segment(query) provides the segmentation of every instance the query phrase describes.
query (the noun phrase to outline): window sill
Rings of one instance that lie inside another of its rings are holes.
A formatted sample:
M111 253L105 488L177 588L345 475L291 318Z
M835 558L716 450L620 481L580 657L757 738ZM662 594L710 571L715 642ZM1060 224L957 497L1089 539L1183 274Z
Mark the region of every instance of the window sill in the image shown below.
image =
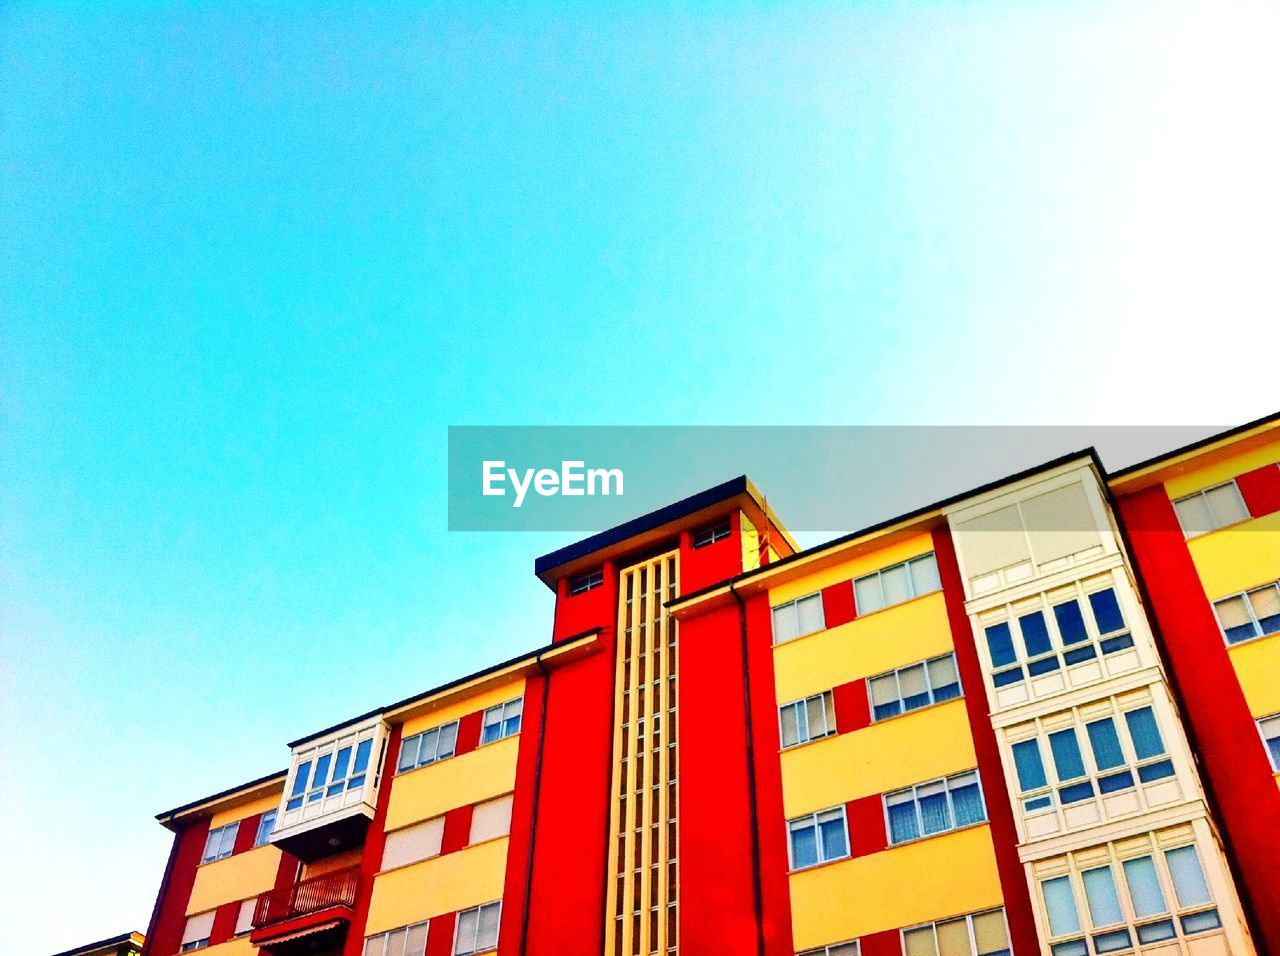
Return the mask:
M813 737L805 741L790 746L780 747L778 752L781 754L802 750L813 745L827 741L840 736L839 731L833 731L818 737Z
M942 589L938 589L864 614L860 613L850 620L832 627L827 627L796 636L783 641L774 640L772 646L777 648L794 644L805 639L824 634L850 625L886 612L895 610L942 593Z
M932 710L953 703L965 701L963 690L959 696L943 701L935 702L877 720L872 716L871 722L867 727L873 727L889 723L924 712Z
M989 820L984 820L967 825L918 837L897 843L889 842L885 849L890 850L901 847L909 846L958 833L964 832L991 825Z
M852 859L852 854L846 854L844 856L797 868L792 868L788 870L788 875L793 875L810 872L835 865Z
M1265 633L1244 639L1233 643L1227 640L1225 634L1222 635L1224 640L1225 647L1229 650L1233 648L1249 645L1263 641L1269 638L1280 637L1280 631Z

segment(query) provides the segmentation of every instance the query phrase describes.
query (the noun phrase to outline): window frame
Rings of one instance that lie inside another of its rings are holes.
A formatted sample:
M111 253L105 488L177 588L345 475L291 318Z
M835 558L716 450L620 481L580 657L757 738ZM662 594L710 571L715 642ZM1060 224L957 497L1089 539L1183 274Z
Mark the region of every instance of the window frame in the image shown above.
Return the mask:
M884 819L887 847L903 846L982 824L988 824L990 819L980 772L976 767L961 772L927 780L882 794L881 802ZM951 825L944 829L926 833L918 790L942 784ZM962 824L957 823L952 786L957 779L972 776L976 784L983 815L980 819ZM907 793L911 794L912 804L915 810L916 835L900 841L894 841L892 822L890 816L890 799Z
M861 956L860 939L856 938L837 942L799 952L796 956Z
M771 624L773 641L774 645L781 645L826 630L825 611L821 590L797 597L792 600L771 607ZM801 631L800 605L804 602L816 600L820 622L819 626L807 631ZM786 637L780 637L779 618L779 612L794 610L795 616L795 625L797 632Z
M1249 520L1253 517L1239 487L1237 480L1233 477L1227 481L1216 483L1172 500L1175 515L1186 540L1197 538ZM1234 490L1236 499L1243 513L1243 517L1219 524L1208 495L1210 493L1230 486ZM1192 533L1188 531L1183 522L1183 516L1178 508L1178 504L1201 497L1213 525L1209 530Z
M453 946L450 952L455 956L472 956L476 954L489 952L497 948L500 935L501 909L502 900L500 899L464 909L458 912L455 922ZM498 920L492 945L481 946L480 934L481 919L485 911L494 907L498 908ZM460 949L462 924L463 916L472 912L476 913L476 929L472 941L472 947L467 949Z
M779 705L778 710L780 750L789 750L813 741L838 734L833 690L825 690L818 694ZM824 722L827 726L823 733L809 734L808 703L817 700L821 700ZM797 742L790 744L785 743L785 726L783 722L784 711L792 708L797 708ZM807 732L803 737L799 731L801 716Z
M568 596L577 596L603 586L604 581L603 566L599 566L570 578L567 587Z
M900 950L905 955L907 951L907 934L925 929L931 929L933 933L934 950L935 954L941 953L938 943L937 929L939 925L965 921L969 942L971 956L995 956L995 954L984 954L979 951L974 924L976 918L998 913L1004 926L1006 949L997 952L1003 954L1012 952L1012 941L1004 906L998 906L961 915L903 927L899 931Z
M1280 581L1272 581L1215 599L1210 602L1226 647L1234 647L1275 635L1280 633L1280 628L1269 631L1265 630L1254 608L1249 595L1272 588L1280 597ZM1241 601L1248 615L1250 624L1257 630L1255 634L1233 641L1227 633L1227 628L1218 609L1219 605L1234 600Z
M363 937L363 944L360 951L362 956L369 956L368 947L371 940L381 938L382 942L381 951L377 956L387 956L387 948L392 935L403 931L405 935L405 945L401 952L400 956L424 956L419 953L408 953L407 944L409 932L423 926L423 954L425 952L431 919L418 921Z
M200 865L204 865L228 858L234 854L234 847L238 833L241 820L237 820L212 829L208 832L201 858ZM210 847L216 835L218 839L218 849L214 855L210 856Z
M456 719L412 735L402 740L396 762L395 774L396 776L438 763L456 756L458 735L460 720ZM435 754L429 761L420 761L422 738L435 733ZM453 728L452 742L448 753L440 756L440 735L447 728ZM410 741L414 741L416 746L414 764L407 767L403 765L406 748Z
M848 820L847 805L842 804L787 819L786 828L789 872L800 872L852 857L852 851ZM832 813L839 813L844 839L844 852L839 855L824 857L819 817ZM815 862L797 866L795 860L795 850L792 837L795 825L810 821L815 831L815 844L818 858Z
M1259 718L1255 722L1266 753L1274 773L1280 773L1280 712ZM1262 725L1272 721L1276 721L1276 736L1269 738ZM1277 742L1277 748L1273 751L1271 744L1273 740Z
M875 724L944 703L963 698L964 688L954 650L940 655L866 678L866 691L871 722ZM950 657L955 672L957 692L954 696L939 700L936 695L928 665ZM929 698L928 702L911 708L906 708L906 696L902 693L901 680L902 672L911 670L921 666L924 670L926 690ZM897 702L902 708L895 713L877 718L875 698L872 687L873 682L885 679L893 676L897 690Z
M1079 945L1090 955L1134 951L1154 943L1184 940L1223 929L1221 905L1213 894L1195 838L1175 840L1165 847L1156 834L1151 834L1145 844L1129 845L1121 853L1116 844L1132 842L1123 840L1068 853L1064 856L1065 867L1046 875L1035 874L1036 903L1047 913L1043 884L1066 877L1071 891L1076 927L1074 931L1054 935L1047 919L1044 943L1052 956L1072 956L1080 952ZM1193 849L1201 878L1209 895L1209 901L1183 905L1178 894L1178 886L1167 858L1169 853ZM1124 863L1148 859L1153 867L1164 908L1162 912L1138 916L1132 886ZM1121 921L1096 924L1083 874L1108 869L1120 911ZM1209 914L1217 920L1217 925L1189 932L1185 928L1186 919ZM1098 937L1117 936L1123 932L1128 942L1108 949L1098 949ZM1172 931L1171 935L1143 939L1140 934L1143 929L1163 928L1165 923Z
M312 804L319 803L321 815L349 805L346 801L348 793L366 791L378 777L381 754L374 755L374 746L378 738L377 725L361 727L295 751L286 786L282 805L284 813L304 813ZM323 782L317 785L317 769L323 763ZM344 763L339 760L345 750L348 755ZM287 826L297 824L297 819Z
M703 526L692 532L691 539L691 548L696 549L705 548L728 538L732 536L732 525L731 516L727 515L721 519ZM705 539L700 538L705 535Z
M1064 709L1048 717L1058 717L1070 713L1070 723L1041 717L1010 727L1008 741L1013 783L1011 794L1024 818L1054 813L1087 800L1095 800L1178 776L1179 770L1174 754L1169 748L1169 733L1157 710L1153 695L1144 699L1122 703L1120 697L1114 696ZM1101 767L1089 726L1109 719L1113 723L1124 763L1106 768ZM1046 782L1043 786L1024 791L1013 753L1016 746L1029 742L1036 742L1041 770ZM1155 755L1140 757L1128 714L1149 710L1163 750ZM1071 731L1084 774L1065 778L1061 776L1051 737ZM1087 785L1090 791L1087 796L1065 800L1062 791ZM1119 778L1127 774L1131 780L1128 785L1104 789L1101 781ZM1169 764L1169 771L1144 780L1142 773L1162 764ZM1014 734L1015 730L1034 726L1034 734ZM1040 806L1028 806L1046 799L1050 802Z
M481 723L481 731L479 747L500 741L519 734L522 728L523 708L523 695L485 709L482 714ZM490 726L496 726L499 734L489 739L486 736ZM489 723L490 715L498 711L498 719L495 725ZM508 730L507 726L513 719L516 721L514 729ZM508 709L515 707L517 712L512 715L508 715Z
M259 819L254 838L253 849L269 844L278 818L278 808L273 808L262 813ZM264 826L267 828L264 834Z
M992 609L998 612L977 621L982 633L976 637L987 659L985 670L994 691L1039 677L1095 661L1136 646L1133 625L1122 601L1119 587L1112 574L1108 573L1095 578L1077 581ZM1103 633L1091 596L1108 592L1112 592L1124 626ZM1050 649L1034 654L1029 653L1022 621L1037 614L1042 618ZM1069 643L1065 639L1057 610L1073 603L1077 606L1086 639ZM991 651L989 631L1002 625L1006 628L1014 657L1013 662L997 665ZM1042 668L1033 674L1032 669L1038 666ZM1078 659L1068 659L1068 655L1076 655ZM1044 667L1050 661L1054 666ZM1090 653L1080 656L1087 649Z
M904 604L921 597L940 592L942 588L935 550L931 550L911 558L884 567L872 572L854 578L851 583L854 594L855 612L858 618ZM883 584L883 576L899 568L904 568L906 572L906 581L910 592L909 596L890 603L886 601ZM911 566L926 560L931 560L933 568L933 576L938 586L928 591L918 591ZM859 582L868 581L875 578L880 595L880 603L878 607L865 609L857 597Z

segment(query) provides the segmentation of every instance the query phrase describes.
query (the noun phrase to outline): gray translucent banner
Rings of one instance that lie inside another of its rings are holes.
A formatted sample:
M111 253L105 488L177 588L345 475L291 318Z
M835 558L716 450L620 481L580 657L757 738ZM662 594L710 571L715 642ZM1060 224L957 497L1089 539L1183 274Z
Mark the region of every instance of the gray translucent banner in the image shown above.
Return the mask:
M790 530L801 532L841 532L865 527L1069 454L1095 446L1107 471L1114 471L1224 431L1207 426L1011 426L689 427L450 426L448 436L448 520L450 531L601 531L745 473Z

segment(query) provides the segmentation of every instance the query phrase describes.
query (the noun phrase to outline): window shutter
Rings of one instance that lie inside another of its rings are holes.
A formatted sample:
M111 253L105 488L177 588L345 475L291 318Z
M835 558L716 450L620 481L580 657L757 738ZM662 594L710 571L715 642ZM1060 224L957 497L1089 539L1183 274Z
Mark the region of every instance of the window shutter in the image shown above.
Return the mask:
M436 818L387 834L381 868L385 870L415 862L435 856L440 853L444 826L443 818Z
M476 805L473 811L469 842L473 844L507 835L510 831L513 797L510 795Z
M188 917L182 940L183 945L200 940L208 939L211 935L216 911L210 911Z

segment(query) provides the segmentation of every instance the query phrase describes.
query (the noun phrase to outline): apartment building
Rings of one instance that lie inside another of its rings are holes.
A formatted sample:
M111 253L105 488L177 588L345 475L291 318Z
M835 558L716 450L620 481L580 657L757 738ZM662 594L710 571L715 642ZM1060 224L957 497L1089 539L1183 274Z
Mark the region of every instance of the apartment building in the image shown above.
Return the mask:
M223 955L461 956L795 954L806 956L1102 956L1127 953L1192 956L1280 952L1280 415L1111 474L1089 449L801 552L748 479L736 479L536 559L534 572L556 595L551 642L504 663L293 741L287 769L159 815L175 837L147 939L146 956L209 948Z

